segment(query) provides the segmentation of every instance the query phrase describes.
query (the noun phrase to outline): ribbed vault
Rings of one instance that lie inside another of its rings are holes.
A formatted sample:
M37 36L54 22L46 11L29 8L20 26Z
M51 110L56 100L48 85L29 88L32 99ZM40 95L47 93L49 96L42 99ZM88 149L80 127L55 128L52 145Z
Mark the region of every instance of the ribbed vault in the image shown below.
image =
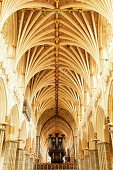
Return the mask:
M68 1L64 0L37 0L25 0L21 1L13 0L2 0L1 21L0 26L1 30L6 20L12 15L15 23L16 32L14 36L15 46L15 69L17 69L19 75L24 75L23 85L24 83L24 96L28 101L32 109L36 121L35 122L43 133L44 138L47 139L47 132L54 132L55 121L53 121L55 115L60 117L57 121L58 127L58 131L64 132L68 135L75 125L77 125L77 121L81 118L81 106L84 105L84 92L88 91L90 96L90 89L91 77L98 69L100 72L100 50L105 45L101 43L104 38L105 41L104 31L102 27L106 20L113 25L112 17L113 13L113 2L110 0L72 0ZM46 125L50 125L45 128L42 126Z
M58 115L55 115L55 111L54 109L50 109L48 110L47 110L41 115L37 124L37 136L40 136L42 141L46 144L46 148L48 145L48 136L49 134L53 134L57 132L57 133L61 134L65 134L66 140L66 146L67 144L69 148L70 139L72 142L73 140L73 136L76 130L76 126L74 118L73 118L67 110L60 109Z

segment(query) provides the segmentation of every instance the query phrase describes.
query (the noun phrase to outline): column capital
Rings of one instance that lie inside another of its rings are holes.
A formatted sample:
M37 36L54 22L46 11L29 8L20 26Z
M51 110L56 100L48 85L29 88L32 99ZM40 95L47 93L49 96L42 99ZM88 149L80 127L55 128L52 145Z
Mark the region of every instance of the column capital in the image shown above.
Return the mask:
M25 154L28 155L30 155L30 148L26 148L25 150Z
M23 139L19 138L17 138L18 142L22 141L25 142Z
M101 141L97 143L97 145L106 144L111 144L108 142L101 142Z
M0 130L3 130L1 129L5 130L6 126L8 126L10 125L6 122L2 123L0 123Z
M35 153L31 153L30 156L31 159L34 159L35 155Z
M27 153L25 149L25 154L26 156L30 156L30 153Z
M110 132L113 132L113 123L108 123L108 127L110 128Z
M19 142L16 140L8 140L4 143L10 143L8 142L17 143Z
M92 139L91 142L93 142L97 143L101 140L97 139Z
M85 148L84 151L84 156L89 155L89 148Z
M20 138L17 139L18 145L17 147L19 148L17 149L24 150L25 145L24 147L24 145L25 141Z
M94 132L94 138L90 141L93 142L96 144L98 144L96 143L100 141L101 140L97 139L97 132Z
M101 140L99 140L96 138L95 138L91 140L92 145L92 149L90 147L90 151L91 150L97 150L97 143Z
M40 138L40 136L36 135L36 138Z
M0 131L5 131L5 127L1 126L0 127Z

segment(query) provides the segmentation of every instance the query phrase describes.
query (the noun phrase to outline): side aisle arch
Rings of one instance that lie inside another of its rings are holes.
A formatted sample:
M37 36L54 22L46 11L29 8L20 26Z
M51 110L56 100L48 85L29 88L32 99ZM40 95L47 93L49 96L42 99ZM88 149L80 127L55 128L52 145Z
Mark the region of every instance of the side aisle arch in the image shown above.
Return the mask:
M14 105L11 110L11 112L9 116L9 126L10 124L9 130L6 134L6 138L13 140L17 140L19 133L19 115L18 106L16 105Z
M106 118L104 112L104 110L100 107L97 108L96 121L96 127L97 135L97 139L101 141L99 142L109 142L109 133L108 128L104 125L106 124L105 121L106 123Z

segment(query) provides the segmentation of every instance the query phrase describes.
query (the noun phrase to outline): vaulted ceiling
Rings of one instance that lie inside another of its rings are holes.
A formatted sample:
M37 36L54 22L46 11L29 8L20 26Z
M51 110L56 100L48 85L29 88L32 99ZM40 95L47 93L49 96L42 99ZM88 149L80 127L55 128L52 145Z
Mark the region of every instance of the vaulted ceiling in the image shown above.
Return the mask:
M58 114L63 119L57 121L59 128L62 123L62 131L64 126L69 129L65 130L67 134L70 132L70 127L66 126L66 121L69 122L72 120L77 122L80 117L80 106L84 104L84 92L88 90L90 95L90 85L91 77L96 71L100 69L100 49L103 48L106 42L106 31L103 27L107 21L113 26L112 14L113 16L113 2L110 0L69 0L25 0L21 1L13 0L2 0L1 20L0 29L6 21L12 14L15 25L14 24L15 33L14 31L15 43L15 65L24 76L25 96L29 101L30 105L33 106L33 113L39 123L42 119L42 128L48 120L50 126L54 126L51 118ZM46 130L42 129L45 135ZM43 115L43 119L39 118ZM65 122L64 125L61 121Z

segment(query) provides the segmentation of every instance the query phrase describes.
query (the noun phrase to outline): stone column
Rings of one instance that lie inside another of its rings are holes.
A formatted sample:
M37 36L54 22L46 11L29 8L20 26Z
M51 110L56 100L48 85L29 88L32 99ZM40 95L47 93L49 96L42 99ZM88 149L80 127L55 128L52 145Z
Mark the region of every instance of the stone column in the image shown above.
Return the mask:
M1 126L0 129L0 155L1 157L3 143L5 131L5 126Z
M5 146L4 157L4 161L3 170L15 170L16 155L17 147L17 142L15 141L6 141Z
M36 156L38 159L38 155L40 154L40 136L36 136Z
M25 154L25 166L24 170L30 170L30 154Z
M85 170L84 163L84 158L81 158L79 161L79 169L81 170Z
M74 144L74 151L75 157L77 160L78 155L77 150L78 146L77 141L77 136L74 136L74 140L73 138Z
M19 139L18 144L16 156L16 170L24 170L25 162L25 153L24 149L21 144L21 143L24 141L20 140Z
M79 156L78 154L78 169L80 170L84 170L84 156L81 152Z
M89 151L90 163L89 170L100 170L99 165L98 151L99 150L91 150Z
M3 148L4 150L3 146L4 142L5 128L6 128L5 124L0 124L0 170L2 170L3 166Z
M90 161L89 163L90 159L89 154L89 149L88 148L84 150L84 167L88 170L89 170L90 166Z
M36 147L35 154L36 152L35 159L35 166L34 164L35 168L39 162L40 148L40 136L36 136Z
M110 131L111 135L112 145L112 151L113 149L113 124L110 129L112 129ZM113 168L113 155L112 157L112 170Z
M83 166L84 170L86 169L89 170L89 155L85 155L84 157L84 161L83 165L84 167Z
M81 159L78 159L78 169L81 170Z
M91 140L89 144L89 148L91 148L89 150L90 164L89 170L100 170L99 163L98 151L97 147L97 143L99 140L97 138L97 134L98 133L94 132L94 139Z
M34 161L33 157L30 157L29 162L30 160L30 167L29 165L30 169L30 170L34 170Z
M98 150L99 162L100 170L112 170L111 162L110 155L110 147L109 143L105 142L101 143L99 143L97 144Z
M110 131L112 143L112 150L113 148L113 124L110 124L109 127L110 127Z
M106 126L105 124L106 128L107 129L108 129L111 136L110 143L110 149L111 149L110 153L112 153L113 149L113 122L111 123L108 116L107 118L106 116ZM113 170L113 154L111 154L111 164ZM109 135L108 138L109 139ZM109 144L109 140L108 141Z

